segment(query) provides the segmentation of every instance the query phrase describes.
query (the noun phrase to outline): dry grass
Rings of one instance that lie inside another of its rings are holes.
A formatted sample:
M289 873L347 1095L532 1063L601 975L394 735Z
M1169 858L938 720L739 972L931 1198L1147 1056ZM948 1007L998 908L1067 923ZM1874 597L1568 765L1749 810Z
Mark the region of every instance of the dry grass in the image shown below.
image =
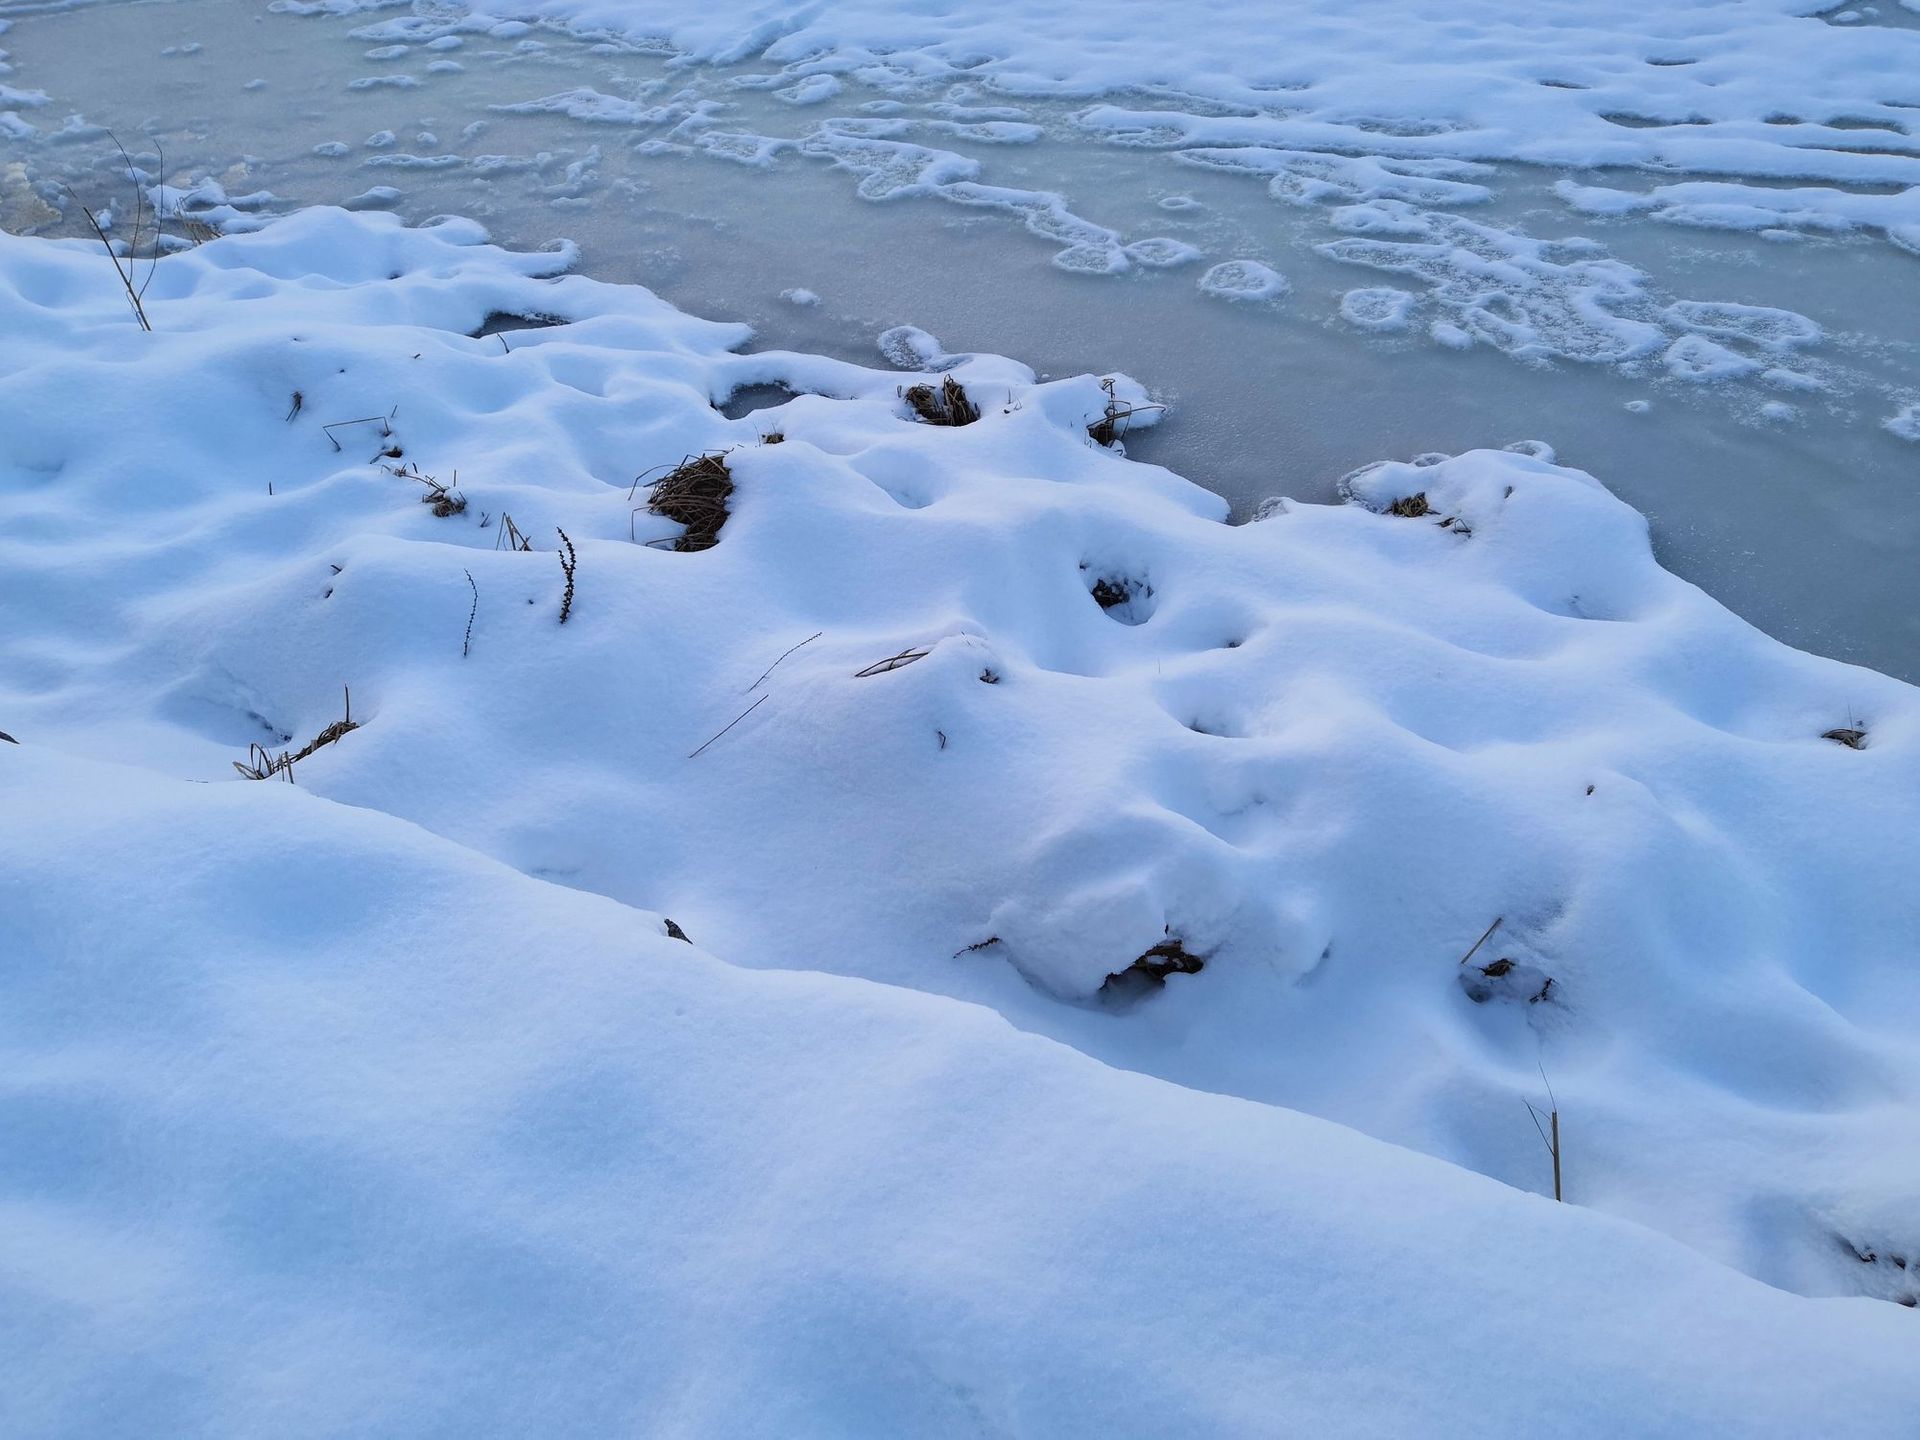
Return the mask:
M918 418L925 423L941 426L965 426L980 419L981 410L968 396L963 386L950 376L944 378L937 390L931 384L920 384L909 387L903 392L903 396Z
M902 668L926 657L930 652L929 647L909 647L897 653L855 672L854 678L867 678Z
M250 747L247 762L233 761L235 770L246 779L263 780L279 775L289 783L293 782L293 765L310 757L322 747L336 742L346 734L360 727L351 718L350 691L343 687L345 716L322 729L313 740L296 752L282 752L277 756L256 743Z
M1431 507L1424 492L1418 493L1395 500L1388 508L1386 513L1393 516L1405 518L1416 518L1425 516L1431 513Z
M451 483L443 484L434 477L419 470L417 466L402 463L399 467L385 466L392 475L416 481L426 487L421 502L431 506L435 517L448 518L463 513L467 508L467 499L452 486L457 484L457 470Z
M1821 738L1835 742L1855 750L1865 749L1867 733L1863 728L1850 726L1837 728L1824 732Z
M1101 380L1101 387L1107 396L1103 416L1086 428L1091 439L1103 447L1111 447L1124 435L1133 416L1148 410L1159 411L1166 407L1157 404L1135 407L1119 401L1115 393L1115 380L1111 377Z
M518 527L509 513L502 512L499 529L496 536L495 551L505 549L510 551L529 552L533 549L530 539Z
M730 512L728 502L735 488L723 452L688 457L661 479L650 483L651 495L646 510L681 524L685 532L673 542L673 549L680 552L699 552L714 546Z

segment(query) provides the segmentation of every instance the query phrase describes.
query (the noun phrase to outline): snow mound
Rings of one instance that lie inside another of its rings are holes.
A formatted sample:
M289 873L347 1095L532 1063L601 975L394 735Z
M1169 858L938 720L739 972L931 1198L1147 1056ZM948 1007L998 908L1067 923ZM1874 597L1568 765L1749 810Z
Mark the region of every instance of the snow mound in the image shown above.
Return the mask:
M1310 1118L1114 1071L969 1006L831 976L741 971L664 935L659 918L517 874L402 822L274 784L195 786L27 746L0 746L0 793L14 822L0 836L1 1022L12 1063L0 1114L9 1140L0 1287L8 1433L278 1435L679 1432L687 1435L1268 1433L1278 1413L1330 1435L1472 1427L1477 1434L1609 1434L1726 1427L1760 1435L1897 1433L1910 1400L1906 1315L1866 1301L1812 1302L1765 1289L1645 1231L1534 1198ZM1575 1414L1504 1366L1462 1363L1520 1336L1584 1397ZM1165 1364L1167 1335L1185 1337L1182 1364ZM1820 1377L1846 1374L1844 1408Z
M997 356L952 357L969 423L923 424L893 371L744 346L748 330L685 316L646 292L565 275L572 253L508 254L463 220L408 231L388 214L304 212L161 261L139 332L105 259L78 245L0 237L0 590L17 622L0 639L0 783L15 786L0 933L57 1015L77 974L100 1014L94 1087L139 1136L187 1075L181 1122L215 1148L204 1174L262 1177L226 1230L220 1180L154 1212L153 1256L220 1253L217 1267L107 1262L132 1232L48 1182L21 1245L62 1237L105 1351L184 1305L211 1327L262 1290L204 1277L339 1270L265 1247L279 1206L359 1267L345 1299L296 1286L258 1335L359 1334L398 1395L443 1374L433 1346L576 1338L577 1307L525 1308L550 1266L630 1277L593 1290L619 1334L658 1333L664 1386L709 1362L741 1385L698 1413L737 1417L748 1393L791 1396L768 1429L859 1427L773 1363L754 1335L880 1336L869 1405L978 1389L954 1295L974 1295L983 1334L1036 1272L1034 1236L1079 1260L1104 1236L1096 1286L1020 1303L982 1358L989 1428L1069 1429L1039 1396L1096 1398L1165 1428L1270 1429L1272 1392L1219 1381L1248 1355L1299 1355L1286 1383L1318 1388L1356 1292L1392 1290L1393 1349L1431 1358L1349 1428L1406 1428L1420 1404L1524 1434L1544 1412L1505 1367L1458 1367L1454 1316L1500 1316L1611 1382L1595 1430L1650 1428L1692 1403L1745 1429L1805 1434L1843 1352L1861 1431L1892 1413L1891 1306L1816 1305L1764 1291L1611 1221L1556 1212L1525 1250L1433 1238L1477 1206L1499 1234L1528 1235L1527 1203L1477 1179L1338 1135L1329 1169L1377 1167L1367 1187L1278 1178L1332 1130L1220 1095L1306 1110L1526 1189L1549 1183L1524 1107L1550 1077L1569 1128L1569 1200L1658 1229L1779 1288L1911 1300L1913 1255L1920 1070L1911 1042L1920 826L1920 695L1887 677L1787 650L1657 566L1641 516L1539 446L1370 466L1336 506L1278 503L1259 524L1229 528L1220 499L1089 434L1146 395L1121 376L1046 381ZM695 997L606 991L707 962L653 940L646 911L738 966L811 975L723 976L761 1020L711 1012L725 1043L676 1039ZM646 486L700 454L726 471L717 544L689 554ZM1292 1250L1294 1193L1417 1259L1356 1285L1357 1231ZM236 1330L214 1347L220 1377L275 1373L291 1397L352 1398ZM629 1202L640 1174L699 1237L661 1272ZM1168 1110L1164 1130L1054 1123L1076 1088ZM1229 1214L1187 1276L1142 1212ZM368 1206L427 1194L406 1224L324 1207L370 1155L383 1158ZM946 1231L914 1220L956 1171L998 1182L993 1219L955 1193ZM1168 1369L1162 1340L1197 1315L1248 1338ZM995 1389L1022 1365L1065 1365L1042 1323L1074 1335L1072 1384ZM1712 1311L1653 1346L1645 1317L1682 1291ZM473 1078L494 1100L459 1111L464 1069L435 1064L483 1034ZM488 1262L404 1270L418 1233ZM303 751L288 786L238 780L233 765ZM584 1168L513 1189L576 1131ZM717 408L742 389L780 386L793 398L733 420ZM698 1090L725 1069L725 1094L778 1096L762 1121ZM220 996L193 1004L152 967L162 954ZM945 1068L914 1069L946 1026L973 1036ZM831 1104L833 1145L812 1147L803 1104ZM715 1298L701 1254L741 1267ZM822 970L929 993L885 997ZM961 1000L1085 1054L1022 1038Z

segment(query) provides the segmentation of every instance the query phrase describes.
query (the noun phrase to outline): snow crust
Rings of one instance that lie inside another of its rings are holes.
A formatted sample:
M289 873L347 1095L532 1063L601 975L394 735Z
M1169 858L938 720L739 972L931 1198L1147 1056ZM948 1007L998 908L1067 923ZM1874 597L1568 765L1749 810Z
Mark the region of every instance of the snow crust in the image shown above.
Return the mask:
M161 260L137 331L105 258L78 243L0 239L0 703L0 927L14 1153L4 1254L12 1432L99 1430L134 1412L156 1433L353 1433L394 1414L433 1428L809 1432L1272 1433L1277 1415L1321 1433L1889 1433L1908 1414L1915 1235L1920 695L1887 677L1785 649L1656 565L1642 517L1538 443L1368 467L1337 506L1276 501L1259 524L1229 528L1218 497L1090 438L1088 424L1146 397L1123 376L1038 381L1023 365L895 334L892 362L943 366L983 411L957 429L917 424L900 390L916 376L786 352L742 353L750 334L566 272L572 252L502 252L473 224L316 209ZM687 554L634 486L691 454L723 451L735 488L717 545ZM1512 1191L1548 1183L1523 1106L1550 1080L1578 1144L1566 1207ZM251 744L293 750L342 717L346 686L356 727L295 765L293 786L234 777ZM1809 337L1771 311L1689 314L1785 353ZM1132 962L1171 941L1205 964L1154 987ZM717 405L764 385L795 398L730 420ZM1519 1380L1513 1354L1552 1356L1556 1387ZM466 502L440 515L423 474Z

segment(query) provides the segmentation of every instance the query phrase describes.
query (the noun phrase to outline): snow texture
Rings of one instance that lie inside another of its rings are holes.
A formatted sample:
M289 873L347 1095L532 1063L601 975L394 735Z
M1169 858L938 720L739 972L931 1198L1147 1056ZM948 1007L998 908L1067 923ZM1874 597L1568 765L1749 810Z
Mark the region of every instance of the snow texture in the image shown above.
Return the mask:
M1538 443L1368 467L1334 506L1276 502L1256 525L1227 527L1219 498L1088 434L1110 409L1147 403L1124 376L1037 380L1023 365L900 335L896 363L937 356L982 412L957 428L916 421L899 372L744 346L750 334L566 272L573 254L495 250L475 224L316 209L160 260L139 332L105 258L83 244L0 237L0 675L0 1017L6 1039L1 1428L10 1434L798 1433L1872 1435L1909 1426L1916 1198L1920 695L1894 680L1781 647L1654 563L1642 517ZM698 453L723 454L734 488L717 545L682 554L646 483ZM1544 1068L1578 1146L1557 1205L1521 1100L1545 1101ZM235 776L251 745L292 751L334 728L285 784ZM1767 315L1713 314L1763 345L1797 343ZM717 406L767 385L794 398L731 420ZM1159 983L1134 963L1170 947L1200 963Z

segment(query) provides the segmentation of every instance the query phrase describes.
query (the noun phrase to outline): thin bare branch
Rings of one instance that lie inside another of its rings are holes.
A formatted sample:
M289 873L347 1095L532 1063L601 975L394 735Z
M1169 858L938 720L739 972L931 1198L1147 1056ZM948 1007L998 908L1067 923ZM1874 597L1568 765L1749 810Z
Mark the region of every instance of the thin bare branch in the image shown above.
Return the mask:
M791 647L775 660L757 680L742 693L750 693L768 678L774 669L794 652L816 639L820 638L824 632L816 632L805 639Z

